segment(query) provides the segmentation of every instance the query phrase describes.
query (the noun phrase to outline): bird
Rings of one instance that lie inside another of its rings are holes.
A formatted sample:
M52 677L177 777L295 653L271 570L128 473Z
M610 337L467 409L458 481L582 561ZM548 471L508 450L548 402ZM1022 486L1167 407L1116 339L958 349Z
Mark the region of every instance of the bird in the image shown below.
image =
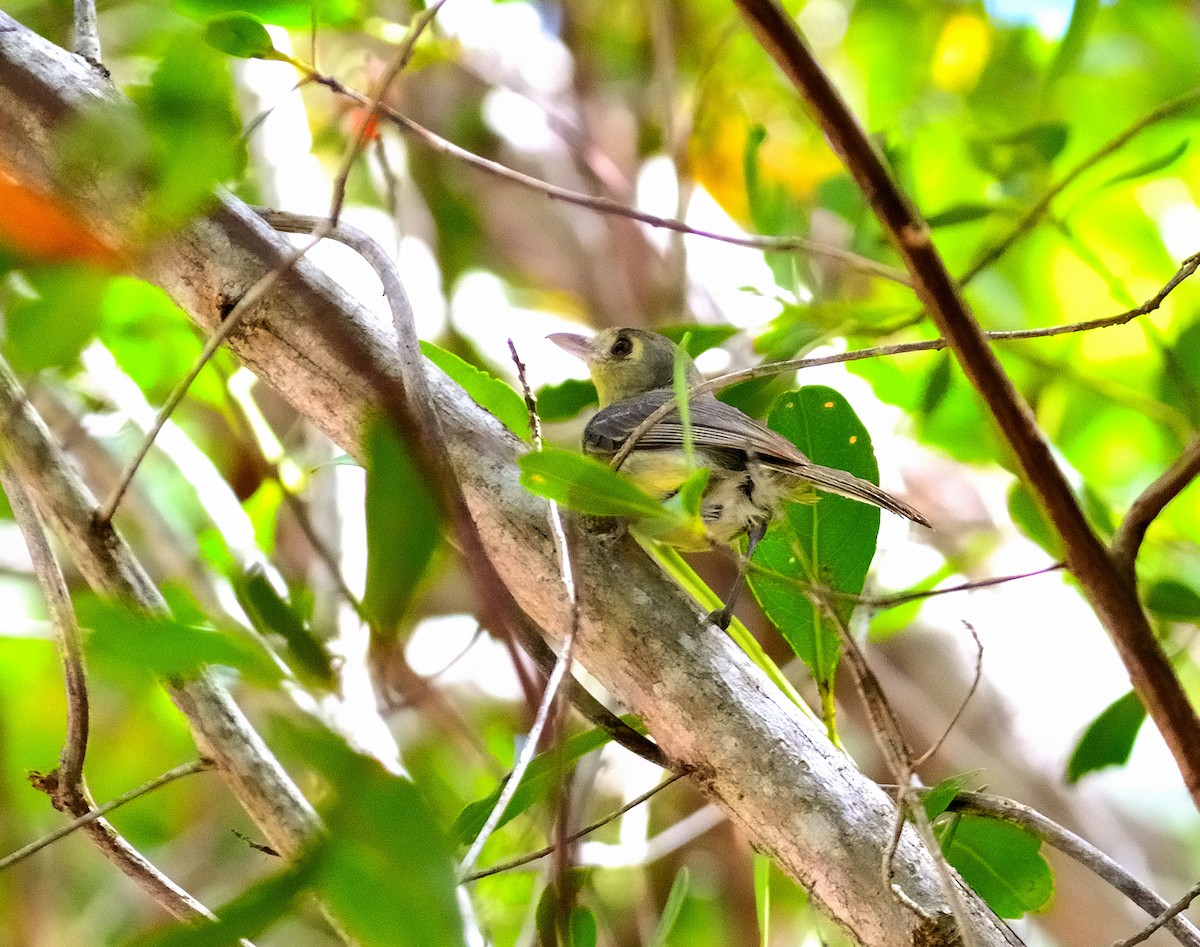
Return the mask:
M691 439L697 465L709 467L710 475L701 503L701 517L712 540L730 546L741 534L747 535L747 549L734 586L722 607L707 618L726 629L751 556L771 523L782 513L784 501L810 499L813 488L880 507L929 528L929 522L918 510L875 485L847 472L813 463L791 441L708 392L689 399ZM675 400L674 380L677 357L683 361L685 382L690 390L703 380L693 361L666 336L641 328L613 326L590 337L572 333L553 333L546 338L586 363L598 394L599 408L583 431L583 453L610 462L641 422L664 403ZM620 469L644 490L663 499L671 497L694 471L685 450L684 426L677 411L660 420L638 439Z

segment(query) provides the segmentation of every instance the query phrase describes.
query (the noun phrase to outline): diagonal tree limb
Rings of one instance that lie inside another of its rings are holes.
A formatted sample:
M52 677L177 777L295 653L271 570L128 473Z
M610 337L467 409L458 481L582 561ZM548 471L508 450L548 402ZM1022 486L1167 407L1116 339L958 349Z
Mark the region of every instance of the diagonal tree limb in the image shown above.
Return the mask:
M933 244L928 227L896 184L877 150L830 80L805 45L794 22L776 0L734 0L757 39L801 94L833 147L859 185L905 261L920 300L955 353L968 379L981 397L1017 459L1023 475L1063 543L1067 564L1117 649L1134 686L1169 747L1194 802L1200 807L1200 721L1146 619L1133 584L1092 530L1028 407L999 363Z
M699 608L628 539L610 543L587 535L575 551L575 565L582 580L578 658L610 692L641 717L673 762L691 769L700 791L723 808L755 844L805 887L840 927L866 947L928 942L929 926L894 902L881 883L878 858L890 835L895 805L828 742L819 728L789 704L728 638L702 622ZM376 376L398 380L395 338L310 262L302 260L229 341L243 362L350 452L357 454L363 418L378 407ZM486 554L520 608L543 627L561 634L568 617L543 506L520 486L515 458L522 445L442 374L426 366L428 387L463 494ZM0 161L41 187L53 181L53 129L86 103L113 96L72 58L0 14ZM140 261L139 274L167 290L207 332L220 322L222 302L252 284L288 250L242 203L225 198L210 215L171 237ZM933 916L946 910L934 866L911 830L905 830L895 853L896 877L910 897ZM68 195L99 231L116 232L122 207L94 181L78 183ZM964 897L968 920L983 947L1019 943L974 895ZM244 803L256 807L269 793L250 793ZM335 329L345 345L333 346L325 335Z

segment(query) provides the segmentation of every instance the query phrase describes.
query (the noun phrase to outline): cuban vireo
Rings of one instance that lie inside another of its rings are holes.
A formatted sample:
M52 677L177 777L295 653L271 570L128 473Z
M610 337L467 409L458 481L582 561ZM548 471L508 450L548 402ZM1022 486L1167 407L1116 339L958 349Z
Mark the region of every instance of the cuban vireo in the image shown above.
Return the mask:
M701 515L713 540L728 544L744 532L748 538L746 562L787 499L802 499L815 488L881 507L928 527L929 523L920 512L873 484L843 471L814 464L789 440L708 392L690 399L690 431L696 466L709 467L710 475L701 506ZM611 459L638 425L659 406L675 399L674 382L677 348L669 338L651 331L627 327L606 329L589 338L571 333L552 334L548 339L586 362L598 394L600 410L586 425L583 436L584 452L603 460ZM684 446L684 426L677 411L657 423L639 439L620 469L647 491L664 499L674 494L692 472ZM710 617L726 628L745 567L744 562L734 589L727 598L725 608ZM681 352L688 388L703 381L691 359Z

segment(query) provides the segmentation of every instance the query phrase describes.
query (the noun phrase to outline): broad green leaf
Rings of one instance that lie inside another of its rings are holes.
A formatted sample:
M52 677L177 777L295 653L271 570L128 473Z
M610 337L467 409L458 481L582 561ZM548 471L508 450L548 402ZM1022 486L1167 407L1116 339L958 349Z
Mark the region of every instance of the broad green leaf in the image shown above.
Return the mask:
M397 437L391 424L380 416L368 421L363 440L367 473L366 486L367 576L363 604L375 629L385 637L394 635L412 600L417 587L441 541L440 515L436 500L414 462L407 447Z
M66 368L74 364L86 344L95 336L101 315L101 303L111 279L103 270L85 264L63 264L27 268L22 274L28 291L14 293L6 306L1 298L0 305L4 310L4 354L16 373L26 374L50 367Z
M257 882L239 895L216 910L218 919L215 923L204 919L177 923L129 942L129 947L226 947L237 944L241 938L256 938L291 911L300 895L314 881L323 851L319 844L295 862Z
M531 440L528 411L522 396L506 383L470 364L458 356L427 341L421 341L420 346L423 354L454 381L461 386L474 401L501 421L510 431L523 440Z
M667 947L671 933L678 919L684 903L687 897L690 881L690 872L686 865L679 869L674 879L656 929L647 947Z
M501 827L547 797L556 782L560 767L569 767L583 756L605 745L611 739L605 730L597 728L573 736L556 747L535 756L526 769L520 785L514 794L496 828ZM487 796L467 805L460 813L450 830L450 836L464 845L469 844L479 833L503 792L504 780ZM635 716L628 715L621 718L644 735L645 730Z
M1169 621L1195 621L1200 618L1200 595L1189 585L1174 579L1161 579L1148 584L1144 596L1145 606L1160 617Z
M323 644L291 606L277 592L261 571L253 571L241 577L236 586L238 598L256 628L264 635L275 633L284 639L292 668L303 681L329 690L336 685L336 677L331 664L330 657Z
M656 517L662 514L662 507L658 500L643 491L630 480L600 461L576 452L553 448L547 448L541 451L528 453L518 458L521 474L521 483L532 493L558 502L571 509L594 516Z
M945 812L957 794L964 789L967 784L973 777L974 773L964 773L949 777L941 781L927 792L922 795L921 800L928 819L932 821Z
M1109 705L1087 728L1075 748L1068 763L1066 776L1068 783L1076 783L1083 775L1111 766L1123 766L1128 762L1135 740L1146 717L1144 705L1134 691L1130 691Z
M761 605L797 655L806 663L823 693L830 694L840 651L838 628L804 591L805 585L821 585L833 591L857 594L862 590L875 549L881 513L878 508L836 495L818 493L814 502L787 504L783 520L772 526L753 557L762 570L751 572L750 584ZM846 471L872 482L878 482L878 468L867 431L843 397L825 386L811 386L781 396L769 416L769 425L788 438L814 462ZM833 607L843 622L849 620L854 603L833 599Z
M919 407L920 413L924 415L932 414L944 400L949 390L951 384L953 359L948 352L943 352L934 356L934 364L925 382Z
M574 869L567 874L567 893L560 899L561 892L552 883L544 887L535 910L535 922L538 934L538 947L595 947L598 935L595 915L588 907L574 903L587 877L587 870ZM562 899L570 908L570 914L566 919L565 930L560 930L560 915Z
M936 828L946 859L1001 918L1014 918L1045 908L1053 893L1054 885L1051 869L1040 853L1041 839L1027 829L1003 820L963 814L952 818Z
M278 683L284 675L266 646L254 636L241 630L226 630L187 625L167 616L153 616L133 611L113 603L95 599L86 599L78 607L81 624L89 630L84 644L92 661L169 679L192 677L211 665L227 666L241 671L248 679L265 684Z
M768 947L770 940L770 918L771 914L770 891L771 859L765 855L755 852L753 860L755 901L758 926L760 947Z
M205 27L205 41L214 48L229 55L240 58L273 58L279 55L268 32L260 21L248 13L237 12L210 20Z
M573 419L589 407L598 405L598 398L594 384L590 381L575 379L569 379L555 385L549 385L539 388L536 393L539 415L544 423L557 423Z
M421 792L409 779L389 772L376 760L351 750L343 739L318 724L278 720L276 728L285 747L312 767L329 789L320 808L328 834L314 889L344 930L365 947L459 947L465 943L457 901L453 849Z

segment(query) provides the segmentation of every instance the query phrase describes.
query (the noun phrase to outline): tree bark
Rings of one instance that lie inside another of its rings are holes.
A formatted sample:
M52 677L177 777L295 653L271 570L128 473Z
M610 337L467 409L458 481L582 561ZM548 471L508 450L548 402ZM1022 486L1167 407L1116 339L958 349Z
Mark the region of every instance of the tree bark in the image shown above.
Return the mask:
M574 553L581 594L581 627L575 651L580 662L627 706L641 715L658 743L741 828L817 901L848 934L864 945L954 944L932 859L906 827L895 858L895 880L928 916L906 909L883 884L880 865L896 816L893 802L831 745L815 723L797 711L727 637L702 621L701 611L629 539L612 543L583 535ZM252 371L271 384L349 453L358 454L361 422L374 405L379 378L398 383L392 327L378 324L323 272L301 260L234 335L229 345ZM538 623L560 636L569 619L543 503L522 489L514 461L523 446L442 374L429 367L429 381L457 476L484 547L518 603ZM86 63L24 30L0 13L0 161L30 183L47 187L55 176L51 132L76 110L100 99L118 98ZM208 332L219 323L223 306L239 297L286 254L288 246L241 203L226 197L211 214L168 239L138 265L142 276L164 288ZM119 233L122 195L106 195L100 182L83 182L66 195L101 231ZM1020 943L965 886L963 894L978 945ZM337 347L328 342L331 329L344 339Z

